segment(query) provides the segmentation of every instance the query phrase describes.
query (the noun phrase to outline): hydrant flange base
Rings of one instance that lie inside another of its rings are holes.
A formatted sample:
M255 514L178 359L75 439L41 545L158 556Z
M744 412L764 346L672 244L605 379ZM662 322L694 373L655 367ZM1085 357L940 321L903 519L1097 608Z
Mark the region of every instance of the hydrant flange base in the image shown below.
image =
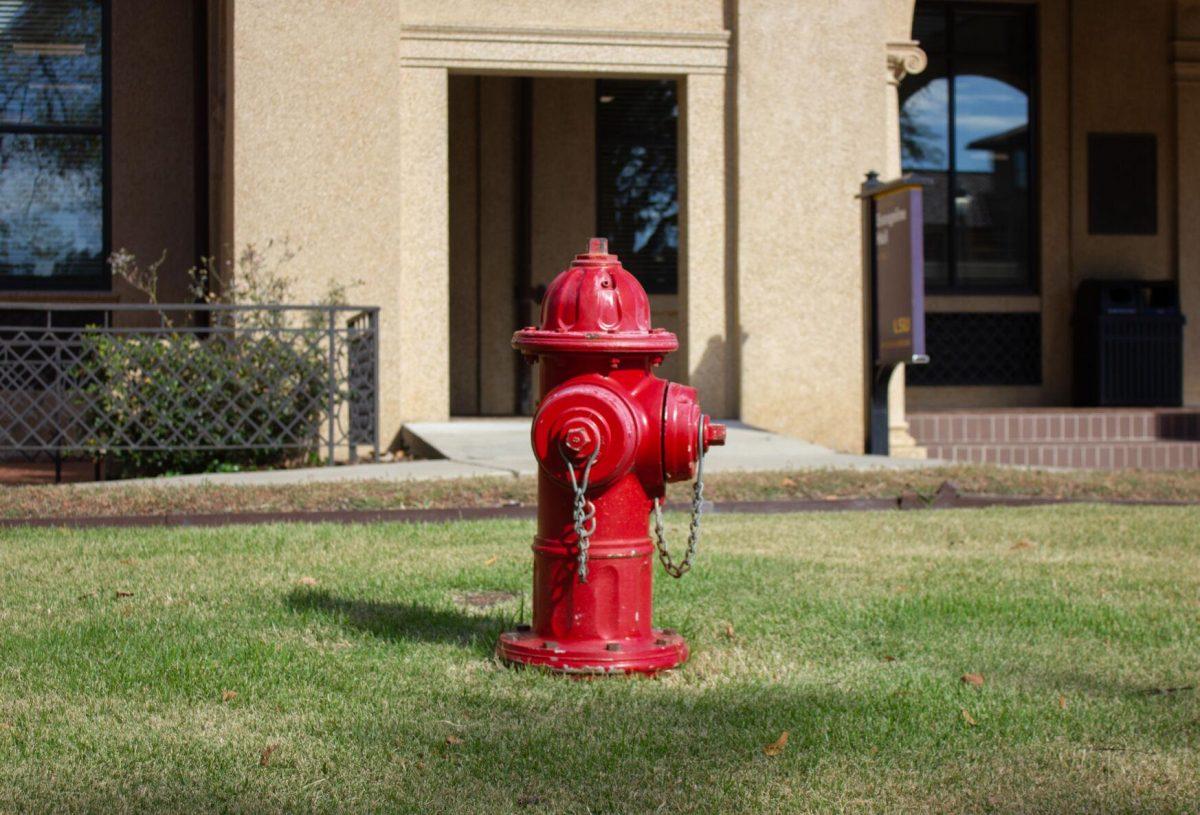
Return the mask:
M588 642L573 641L568 650L555 642L546 640L531 631L514 630L502 633L495 651L505 662L544 667L559 672L586 674L635 673L652 675L680 666L688 657L688 647L683 637L674 631L653 629L650 637L615 641L603 640Z

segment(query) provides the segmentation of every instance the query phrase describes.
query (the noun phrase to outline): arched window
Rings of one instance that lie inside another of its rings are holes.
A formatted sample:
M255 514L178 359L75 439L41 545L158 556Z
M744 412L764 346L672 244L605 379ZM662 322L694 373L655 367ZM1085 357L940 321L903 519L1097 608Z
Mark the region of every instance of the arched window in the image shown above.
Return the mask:
M984 6L974 3L918 2L913 32L930 59L925 72L907 78L900 87L901 110L900 117L903 169L926 178L925 213L926 287L932 292L1028 292L1036 289L1033 126L1034 40L1030 6Z

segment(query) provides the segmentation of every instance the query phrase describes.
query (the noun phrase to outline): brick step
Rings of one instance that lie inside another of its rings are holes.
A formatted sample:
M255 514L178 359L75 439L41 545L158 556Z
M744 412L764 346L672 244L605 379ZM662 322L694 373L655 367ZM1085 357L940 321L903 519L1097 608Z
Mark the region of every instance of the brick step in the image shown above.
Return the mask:
M1044 409L1024 411L1020 410L912 412L908 417L911 435L923 446L966 444L1060 443L1200 441L1200 409L1160 409L1064 410Z
M1064 443L938 443L925 446L930 458L959 463L971 463L1095 469L1135 468L1140 469L1167 470L1200 468L1200 441L1100 442L1075 442Z

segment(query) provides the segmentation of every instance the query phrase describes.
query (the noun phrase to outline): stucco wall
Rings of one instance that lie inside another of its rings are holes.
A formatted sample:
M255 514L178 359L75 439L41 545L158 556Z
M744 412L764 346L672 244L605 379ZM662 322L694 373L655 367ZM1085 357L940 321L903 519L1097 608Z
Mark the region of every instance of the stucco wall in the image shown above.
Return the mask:
M742 0L736 7L737 158L736 195L738 301L742 419L846 450L861 451L864 443L864 346L860 208L856 197L864 172L885 166L886 144L883 129L887 35L878 20L890 5L880 0L848 0L836 3L803 4L780 0Z
M302 302L320 299L333 281L362 283L349 291L352 301L381 306L383 443L400 427L402 392L416 400L428 388L445 393L445 357L418 361L420 343L408 344L405 336L421 332L419 309L423 299L445 291L444 269L431 268L429 280L403 278L400 261L404 126L403 110L411 95L437 94L438 79L430 85L403 80L396 47L399 24L395 3L384 0L350 3L303 2L292 4L285 14L271 0L239 0L233 7L233 38L231 142L232 232L226 241L238 252L246 245L287 240L299 254L287 267ZM431 167L444 177L445 157L435 143L421 156L412 156L413 165ZM427 331L445 341L443 309L432 307ZM412 196L423 195L419 173L406 181Z
M1178 257L1181 304L1188 319L1185 329L1184 352L1185 356L1184 393L1185 404L1200 405L1200 0L1178 0L1174 62L1176 105L1178 161L1177 206Z
M542 0L508 0L486 3L475 0L405 0L400 7L400 13L405 25L447 25L471 27L491 26L554 29L585 29L638 31L657 30L707 30L718 31L723 28L723 0L657 0L653 3L642 0L589 0L585 2L556 2L551 5Z
M1072 249L1073 283L1092 277L1108 278L1169 279L1175 278L1175 140L1170 50L1174 23L1173 3L1141 0L1074 0L1071 24L1072 152ZM1087 134L1093 132L1148 132L1157 136L1158 162L1158 232L1152 236L1125 236L1089 235L1087 231Z

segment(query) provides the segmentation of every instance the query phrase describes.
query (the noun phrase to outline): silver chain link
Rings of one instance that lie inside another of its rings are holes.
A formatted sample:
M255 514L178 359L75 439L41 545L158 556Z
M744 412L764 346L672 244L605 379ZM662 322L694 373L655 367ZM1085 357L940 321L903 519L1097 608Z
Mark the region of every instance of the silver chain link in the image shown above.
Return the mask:
M657 552L666 572L677 580L690 570L693 564L700 536L700 527L703 504L704 417L699 421L698 440L698 457L696 479L694 484L687 547L683 558L677 565L673 561L666 542L661 503L659 498L654 499L653 505Z
M577 480L574 463L560 446L559 451L565 463L574 496L573 523L578 545L578 575L581 583L586 583L588 575L588 556L591 536L596 530L596 510L594 504L586 498L591 470L600 450L598 442L587 459L583 471L582 478Z

